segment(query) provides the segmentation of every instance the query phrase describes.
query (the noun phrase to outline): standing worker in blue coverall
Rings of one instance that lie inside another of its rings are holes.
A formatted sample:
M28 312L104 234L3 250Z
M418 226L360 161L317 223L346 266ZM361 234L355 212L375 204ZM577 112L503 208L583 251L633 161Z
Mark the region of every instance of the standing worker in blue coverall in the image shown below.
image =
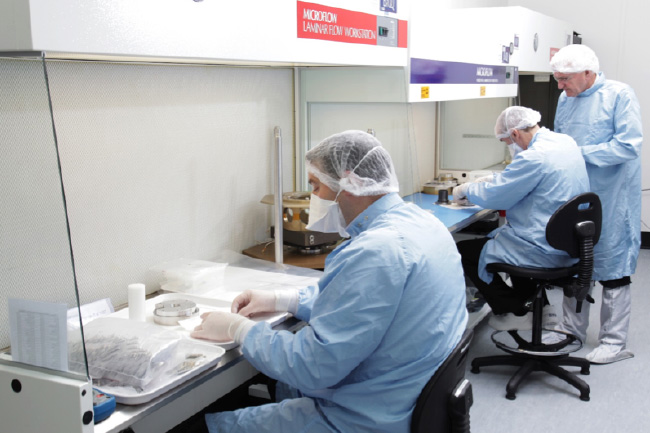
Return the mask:
M571 137L553 132L538 126L541 116L537 111L524 107L514 106L506 109L498 116L495 128L496 137L507 144L513 159L503 172L454 187L452 200L458 204L468 200L485 208L507 210L507 223L491 232L484 238L461 241L457 243L465 272L491 307L494 314L488 321L491 326L499 330L532 330L532 313L523 306L534 294L536 284L525 278L512 278L512 286L506 284L499 275L486 272L486 265L495 262L527 267L545 267L549 268L570 266L577 261L564 252L551 247L546 240L546 227L550 218L559 207L575 196L589 191L589 183L584 160L576 143ZM546 326L554 325L550 307L544 307L544 317Z
M306 154L307 168L312 191L308 229L336 232L349 239L342 242L326 259L324 274L318 285L299 290L268 291L248 290L234 300L231 313L207 313L191 336L219 341L233 340L240 344L244 356L259 371L277 380L276 403L206 415L209 432L246 432L409 433L412 409L424 385L460 340L467 323L465 287L460 258L450 233L440 221L415 205L405 203L398 194L398 184L390 156L375 137L362 131L346 131L327 138ZM260 312L287 311L310 324L294 334L286 331L273 331L265 321L258 323L247 318Z
M592 191L600 196L603 210L603 225L599 243L595 246L593 278L603 286L600 320L599 346L585 357L593 363L609 363L633 357L633 353L626 349L631 309L631 276L635 271L640 247L641 195L641 169L642 123L639 104L633 89L624 83L606 79L604 74L599 71L599 61L592 49L582 45L569 45L559 50L550 61L559 89L564 90L559 99L555 119L555 131L571 135L579 145L586 163ZM565 298L563 306L564 319L560 328L585 339L589 320L589 304L585 303L580 314L575 313L575 298Z

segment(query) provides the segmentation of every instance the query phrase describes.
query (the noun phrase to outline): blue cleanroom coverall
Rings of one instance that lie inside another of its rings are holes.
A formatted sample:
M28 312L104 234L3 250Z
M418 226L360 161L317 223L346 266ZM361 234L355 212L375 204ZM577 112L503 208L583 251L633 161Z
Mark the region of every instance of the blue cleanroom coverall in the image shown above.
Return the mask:
M639 103L632 88L624 83L605 79L605 75L600 72L593 86L574 97L567 97L563 91L558 102L555 120L555 130L573 137L580 147L586 164L592 191L600 196L603 210L603 223L599 243L595 246L593 280L613 280L632 275L635 271L640 246L641 194L641 166L642 124Z
M547 243L545 230L550 217L560 206L573 197L582 193L589 192L589 183L584 161L577 145L571 137L541 128L533 137L526 150L519 153L503 172L495 175L492 182L471 183L466 192L469 201L486 208L506 210L507 223L488 234L489 240L482 249L479 262L479 275L482 280L488 283L492 281L492 275L485 270L485 266L489 263L501 262L524 267L560 267L569 266L577 260L570 258L566 252L554 249Z
M467 322L465 286L459 254L446 227L433 216L414 205L404 203L397 193L391 193L374 202L347 227L352 239L342 243L326 259L325 272L318 285L300 291L297 317L310 323L295 334L273 330L264 322L257 323L247 334L242 345L243 354L256 369L297 389L301 397L256 407L206 415L206 421L211 432L292 432L409 433L412 409L424 385L459 341Z

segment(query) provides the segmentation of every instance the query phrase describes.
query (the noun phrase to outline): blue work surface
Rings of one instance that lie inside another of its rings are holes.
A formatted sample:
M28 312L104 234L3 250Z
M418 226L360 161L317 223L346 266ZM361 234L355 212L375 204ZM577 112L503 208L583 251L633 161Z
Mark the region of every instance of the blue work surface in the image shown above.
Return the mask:
M458 231L474 222L479 220L488 214L492 212L492 210L474 206L466 208L454 209L449 209L443 206L437 205L438 196L429 194L420 193L416 193L403 197L404 201L413 203L430 212L445 224L451 233ZM449 195L449 200L451 204L453 196Z

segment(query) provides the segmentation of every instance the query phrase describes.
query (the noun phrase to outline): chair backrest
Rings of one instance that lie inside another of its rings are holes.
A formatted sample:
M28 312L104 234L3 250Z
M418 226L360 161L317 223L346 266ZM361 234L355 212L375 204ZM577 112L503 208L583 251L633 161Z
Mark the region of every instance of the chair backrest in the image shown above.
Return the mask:
M599 197L593 193L583 193L569 200L554 213L547 224L546 237L549 244L557 249L566 251L572 257L580 257L577 266L577 278L568 284L563 285L565 296L575 297L577 301L576 311L580 314L582 307L582 301L586 299L593 304L593 300L589 295L594 263L593 248L599 240L602 224L602 207Z
M591 193L584 193L574 197L561 206L551 217L546 228L546 238L549 244L556 249L565 251L572 257L576 258L580 257L580 250L581 238L585 237L585 231L593 222L593 229L591 235L594 245L598 242L600 235L602 223L602 207L598 195Z
M423 389L417 401L412 415L411 428L411 433L446 433L452 431L452 419L450 415L449 398L456 387L465 377L467 354L473 334L472 329L466 329L459 343L430 379ZM469 412L469 406L466 411Z

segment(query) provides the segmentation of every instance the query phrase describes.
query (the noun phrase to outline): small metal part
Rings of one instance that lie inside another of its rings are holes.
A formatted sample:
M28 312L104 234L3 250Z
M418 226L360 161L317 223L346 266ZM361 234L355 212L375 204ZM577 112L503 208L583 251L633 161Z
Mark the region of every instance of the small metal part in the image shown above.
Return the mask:
M194 301L185 300L179 299L181 300L172 300L160 302L155 305L154 316L154 322L161 325L170 326L177 325L180 320L184 320L198 315L199 309Z
M176 374L183 374L203 364L205 360L205 355L201 354L187 354L186 359L179 364L176 369Z
M317 255L322 253L323 252L319 245L315 247L306 247L298 248L298 252L301 254L308 255Z

